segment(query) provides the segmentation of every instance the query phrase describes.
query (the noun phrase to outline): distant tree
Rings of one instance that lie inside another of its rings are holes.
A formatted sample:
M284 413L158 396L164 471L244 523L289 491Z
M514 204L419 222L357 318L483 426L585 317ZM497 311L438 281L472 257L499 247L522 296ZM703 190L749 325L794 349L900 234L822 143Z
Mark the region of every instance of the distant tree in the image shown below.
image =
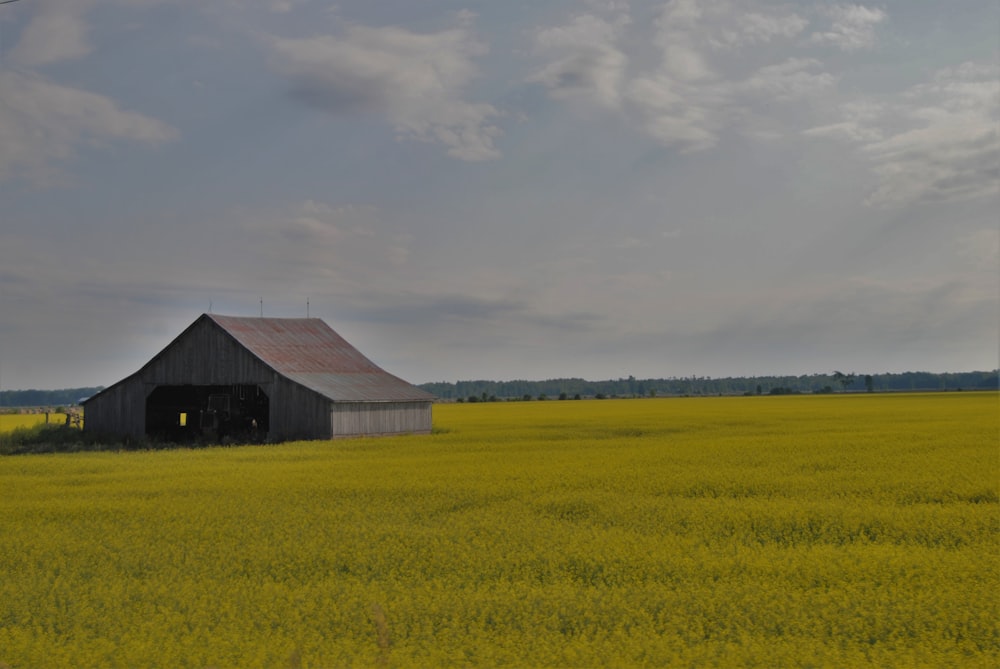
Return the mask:
M834 371L834 377L841 385L843 390L846 391L848 387L854 383L855 379L855 374L845 374L839 371Z
M870 374L866 375L864 380L865 382L866 391L870 393L874 391L874 383L873 378Z

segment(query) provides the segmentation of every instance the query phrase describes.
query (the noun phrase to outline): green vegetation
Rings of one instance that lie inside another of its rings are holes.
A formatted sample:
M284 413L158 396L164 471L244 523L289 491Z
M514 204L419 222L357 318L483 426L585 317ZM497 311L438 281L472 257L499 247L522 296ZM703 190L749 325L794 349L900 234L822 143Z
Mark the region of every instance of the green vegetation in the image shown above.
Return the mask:
M718 378L701 377L636 379L632 376L615 380L590 381L580 378L552 379L544 381L494 381L484 380L430 383L422 384L422 388L444 399L488 398L501 399L521 398L530 399L543 394L549 397L580 395L586 397L639 397L673 395L721 395L769 394L775 389L790 393L822 393L834 390L856 392L974 390L997 390L1000 370L944 374L913 372L897 374L857 375L840 373L791 376L736 377Z
M77 388L54 390L6 390L0 391L0 407L29 407L52 406L70 406L78 404L80 400L91 396L100 391L103 387L88 387L84 388Z

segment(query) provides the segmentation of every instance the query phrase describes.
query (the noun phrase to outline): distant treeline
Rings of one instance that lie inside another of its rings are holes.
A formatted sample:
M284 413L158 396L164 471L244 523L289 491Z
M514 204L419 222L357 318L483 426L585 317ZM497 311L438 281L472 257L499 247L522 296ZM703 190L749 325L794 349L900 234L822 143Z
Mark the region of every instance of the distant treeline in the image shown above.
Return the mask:
M103 389L103 387L92 387L90 388L79 388L55 390L8 390L0 391L0 407L47 407L70 406L79 404L80 400L88 398Z
M873 375L836 373L795 376L773 376L716 378L704 377L637 379L633 376L616 380L590 381L580 378L553 379L542 381L494 381L484 380L424 383L421 388L444 400L482 401L520 399L559 399L686 395L794 394L801 393L972 390L999 389L1000 370L954 373L911 372Z
M591 381L580 378L568 378L539 381L518 380L508 381L474 380L470 381L425 383L418 386L444 400L484 401L497 400L600 398L681 395L721 395L818 393L831 392L865 392L965 390L997 390L1000 385L1000 370L951 373L910 372L891 374L845 374L839 373L792 376L730 377L723 378L697 377L638 379L632 376L615 380ZM57 390L0 390L0 408L72 406L104 389L100 386Z

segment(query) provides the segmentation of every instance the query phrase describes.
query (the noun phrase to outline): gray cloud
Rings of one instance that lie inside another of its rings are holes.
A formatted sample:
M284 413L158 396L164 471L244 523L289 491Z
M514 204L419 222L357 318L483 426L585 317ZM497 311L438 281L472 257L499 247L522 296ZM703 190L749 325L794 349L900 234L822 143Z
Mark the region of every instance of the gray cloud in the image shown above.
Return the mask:
M939 70L930 79L880 103L862 100L845 105L841 110L843 120L804 131L808 136L847 140L856 144L879 182L866 199L871 206L892 207L924 202L935 202L996 196L1000 182L1000 138L996 130L1000 117L1000 99L996 87L998 73L995 66L966 63L961 66Z
M752 136L774 136L775 130L756 130L752 101L766 100L768 104L793 102L825 93L835 87L839 77L824 71L824 64L815 58L794 56L758 66L748 74L738 74L773 42L790 41L802 33L809 23L806 18L786 8L739 4L726 0L701 1L673 0L660 7L650 44L659 54L658 62L627 72L631 18L625 9L606 17L596 14L580 14L565 24L536 32L536 53L551 58L527 80L545 85L553 98L577 100L620 111L624 118L637 121L639 128L663 145L691 153L717 147L722 134L729 129L743 130ZM857 11L834 12L846 26L857 16L868 16L860 7Z
M70 157L83 145L100 145L114 141L134 141L155 145L176 138L177 132L168 124L140 113L121 109L114 100L98 94L52 82L38 75L19 71L0 72L0 87L5 93L0 99L0 180L21 174L35 181L52 177L60 162Z
M609 19L589 14L576 16L568 25L539 30L535 36L536 51L542 54L550 54L555 58L530 76L527 81L544 85L552 97L559 99L582 97L604 107L617 108L620 103L621 87L628 59L616 44L630 20L626 14L619 14Z
M837 77L826 72L814 72L823 67L819 60L809 58L790 58L780 63L761 67L740 85L746 92L783 102L817 94L829 89L836 84Z
M916 359L962 360L968 351L988 348L996 316L995 296L983 295L963 281L949 278L916 282L907 280L890 282L858 277L817 283L808 281L790 291L750 301L744 309L732 311L724 321L699 333L679 337L678 346L688 350L695 360L703 360L707 351L729 361L730 368L754 368L743 361L752 360L778 372L799 373L794 361L804 358L811 360L816 371L846 368L886 372Z
M450 2L394 3L226 0L192 7L186 0L111 0L27 0L4 7L5 66L0 73L0 359L4 388L111 383L138 368L204 311L255 315L303 316L309 307L386 368L412 381L447 379L704 375L983 368L996 364L998 237L995 224L998 107L995 68L985 6L935 15L901 2L879 10L852 5L722 0L588 0L583 3L500 3L454 18Z
M7 56L18 66L35 67L66 60L75 60L89 53L92 47L87 38L88 26L84 18L88 7L86 2L44 4L43 10L32 18L22 33L18 42Z
M82 146L105 146L113 142L130 141L154 145L177 138L177 131L168 124L139 112L122 109L113 98L77 87L56 82L41 73L46 66L84 58L92 52L87 15L98 3L94 0L81 0L71 3L54 1L31 3L36 12L30 17L13 48L5 56L15 68L0 69L0 118L0 180L19 176L36 183L58 181L62 163L74 156ZM152 4L158 0L114 0L118 4Z
M884 10L853 4L842 4L828 7L821 11L832 21L827 30L812 33L811 40L817 43L834 45L844 51L853 51L870 48L875 44L875 27L889 17Z
M493 143L501 131L491 120L499 116L501 112L488 103L472 103L463 99L462 90L478 75L474 59L485 54L487 48L473 36L470 26L464 25L435 33L417 33L394 27L350 26L342 36L329 35L307 38L271 38L270 45L275 69L288 80L292 95L310 105L335 115L348 115L368 112L383 115L403 138L437 142L447 147L450 156L471 161L494 159L501 155Z

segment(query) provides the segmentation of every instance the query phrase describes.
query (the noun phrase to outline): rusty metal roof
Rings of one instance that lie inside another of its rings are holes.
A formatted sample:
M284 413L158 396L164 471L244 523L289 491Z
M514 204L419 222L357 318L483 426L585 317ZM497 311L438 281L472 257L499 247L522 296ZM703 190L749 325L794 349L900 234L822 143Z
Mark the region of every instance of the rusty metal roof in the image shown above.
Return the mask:
M430 401L434 396L383 370L367 358L320 319L238 317L207 314L205 315L267 365L292 380L335 401Z

